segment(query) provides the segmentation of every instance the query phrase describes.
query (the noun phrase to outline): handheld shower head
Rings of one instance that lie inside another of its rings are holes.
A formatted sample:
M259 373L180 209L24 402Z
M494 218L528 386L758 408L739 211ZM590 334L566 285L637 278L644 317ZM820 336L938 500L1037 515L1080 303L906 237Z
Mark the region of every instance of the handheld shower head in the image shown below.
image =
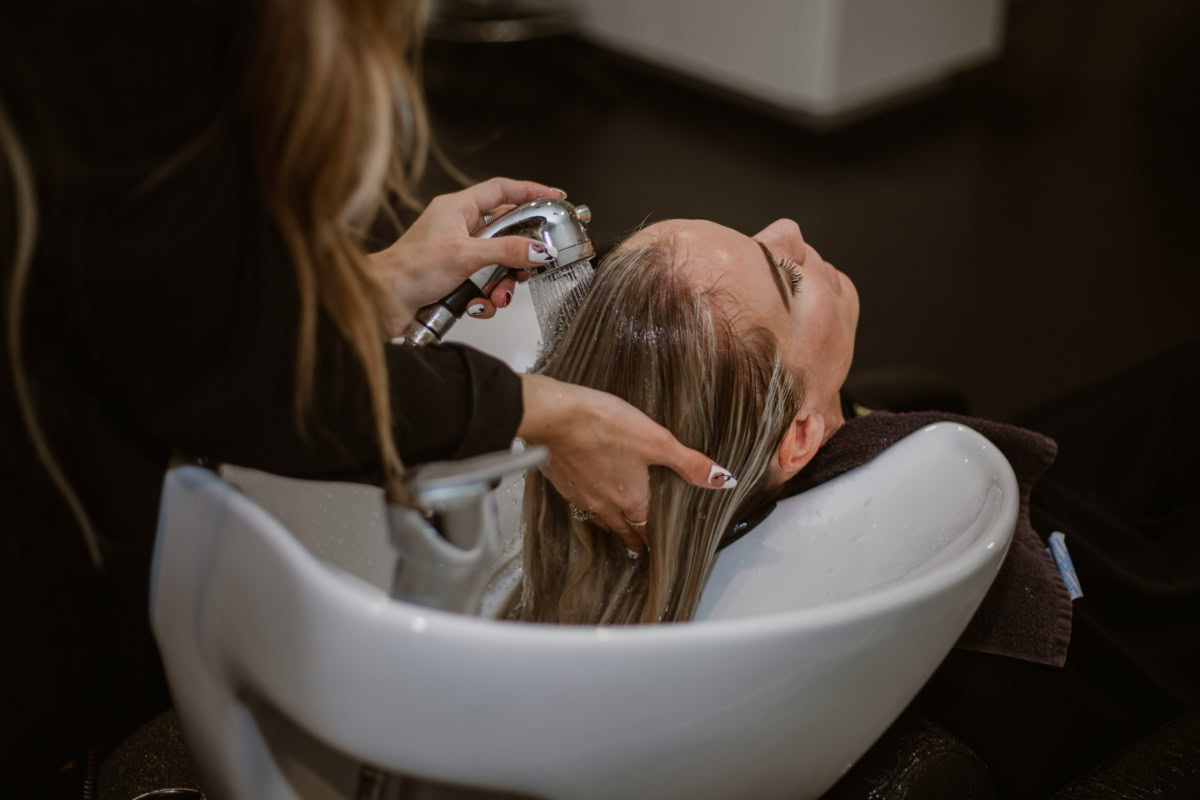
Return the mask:
M496 219L473 235L478 238L492 238L496 236L524 236L541 240L557 253L555 260L539 267L526 268L533 276L530 281L537 281L548 276L560 277L568 273L579 275L586 273L586 281L590 283L590 261L596 253L585 224L591 221L591 211L584 205L575 206L561 199L540 199L521 205ZM515 273L511 268L491 264L474 273L453 292L435 303L422 307L402 335L393 339L394 343L421 346L441 340L457 320L465 313L468 303L478 297L486 297L505 276ZM540 303L538 309L539 321L544 331L543 309Z

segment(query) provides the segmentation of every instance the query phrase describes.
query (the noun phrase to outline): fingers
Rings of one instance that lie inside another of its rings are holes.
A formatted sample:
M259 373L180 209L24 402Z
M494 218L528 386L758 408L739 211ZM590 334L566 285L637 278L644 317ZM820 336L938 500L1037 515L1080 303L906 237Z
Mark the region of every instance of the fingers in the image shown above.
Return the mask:
M475 270L491 264L498 264L519 269L529 267L541 267L553 261L557 256L557 250L551 245L539 240L513 236L504 236L490 239L470 239L464 242L462 246L472 264L477 264Z
M489 300L482 298L477 298L469 302L467 309L467 314L471 317L477 319L489 319L495 315L497 310L496 305Z
M571 505L573 517L576 509L591 513L590 520L592 524L618 536L629 550L641 552L645 545L643 538L644 529L633 528L616 504L605 500L598 494L586 499L575 490L571 481L554 468L552 461L538 467L542 474L555 488L563 499ZM645 493L648 497L648 479Z
M649 509L649 497L647 493L646 499L637 504L634 510L622 509L615 505L594 501L591 508L586 505L573 504L579 508L588 510L593 514L592 523L618 536L629 550L640 553L649 547L649 541L646 523ZM638 521L642 524L633 524Z
M615 534L621 539L627 549L639 552L645 547L645 543L642 539L627 522L621 512L615 507L610 506L602 510L593 510L596 515L593 522Z
M621 510L626 521L630 523L632 527L637 527L639 523L643 524L647 521L649 514L649 496L647 493L641 500L635 503L631 507Z
M684 446L670 436L670 444L662 448L662 455L654 459L653 463L669 467L689 483L702 488L717 489L733 489L737 484L737 479L726 469L717 464L703 454Z
M515 282L513 278L505 278L498 283L491 293L491 300L497 309L507 307L511 304L515 287Z
M481 216L480 225L480 229L490 224L494 221L515 208L517 207L512 204L504 204L491 209Z
M647 494L644 499L633 507L622 510L623 519L639 542L639 546L626 545L632 550L639 551L649 546L647 523L649 516L649 495Z
M481 219L484 211L508 204L518 205L544 197L565 199L566 193L559 189L528 181L519 181L506 178L496 177L455 193L461 204L460 207L471 228L475 227Z

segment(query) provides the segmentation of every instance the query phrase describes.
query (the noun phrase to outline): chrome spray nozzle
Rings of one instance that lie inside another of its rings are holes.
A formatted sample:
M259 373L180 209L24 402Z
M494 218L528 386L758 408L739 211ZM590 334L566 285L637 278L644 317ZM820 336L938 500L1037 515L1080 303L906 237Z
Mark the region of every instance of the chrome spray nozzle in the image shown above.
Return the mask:
M521 205L493 221L475 234L475 238L492 238L498 236L523 236L540 239L558 254L555 259L543 266L524 268L535 276L540 276L582 260L594 257L595 251L586 227L591 219L590 208L585 205L575 206L561 199L540 199ZM496 267L491 267L472 275L472 280L482 272Z
M543 266L524 268L537 279L594 257L595 250L585 225L592 219L590 209L584 205L575 206L561 199L539 199L519 206L488 224L473 235L477 238L492 238L498 236L521 236L541 240L556 257ZM422 307L403 334L392 341L399 344L423 345L440 341L457 320L464 314L470 301L480 297L487 297L499 282L516 271L504 266L490 265L474 273L453 292L435 303Z

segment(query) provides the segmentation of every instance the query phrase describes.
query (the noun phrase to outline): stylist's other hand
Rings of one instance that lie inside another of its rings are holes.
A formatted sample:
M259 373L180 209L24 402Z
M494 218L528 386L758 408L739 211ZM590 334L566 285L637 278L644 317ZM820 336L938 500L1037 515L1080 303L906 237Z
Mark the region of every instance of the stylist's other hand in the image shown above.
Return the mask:
M580 509L593 512L597 523L619 535L629 549L640 551L649 544L646 528L630 524L648 520L650 494L648 465L668 466L692 485L710 489L733 488L737 482L730 473L702 454L679 443L672 434L633 406L611 394L537 375L521 374L524 414L517 435L529 443L547 446L550 452L549 461L541 470L564 498Z
M435 197L409 229L390 247L369 257L376 274L385 284L400 313L394 314L402 326L412 312L447 295L473 273L489 265L499 264L519 269L541 266L555 257L540 240L509 236L486 239L472 238L471 234L484 226L484 213L496 216L513 207L540 198L565 198L565 192L533 182L494 178L458 192ZM475 317L488 318L511 301L514 282L505 279L496 287L488 298L480 298L468 305L468 313Z

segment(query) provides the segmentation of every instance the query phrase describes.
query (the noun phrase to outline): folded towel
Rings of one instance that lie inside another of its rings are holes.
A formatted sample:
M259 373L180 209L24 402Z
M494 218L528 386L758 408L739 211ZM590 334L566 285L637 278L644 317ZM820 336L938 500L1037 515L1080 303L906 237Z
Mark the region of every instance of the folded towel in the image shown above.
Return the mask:
M1014 470L1018 484L1020 504L1014 537L1005 559L989 591L955 647L1061 667L1065 662L1071 634L1072 604L1064 582L1041 538L1030 525L1029 501L1031 489L1056 457L1056 442L1040 434L1016 426L940 412L891 413L879 411L848 420L821 449L807 467L785 485L783 497L795 495L869 461L896 441L930 424L944 420L965 425L985 436L1004 454Z

